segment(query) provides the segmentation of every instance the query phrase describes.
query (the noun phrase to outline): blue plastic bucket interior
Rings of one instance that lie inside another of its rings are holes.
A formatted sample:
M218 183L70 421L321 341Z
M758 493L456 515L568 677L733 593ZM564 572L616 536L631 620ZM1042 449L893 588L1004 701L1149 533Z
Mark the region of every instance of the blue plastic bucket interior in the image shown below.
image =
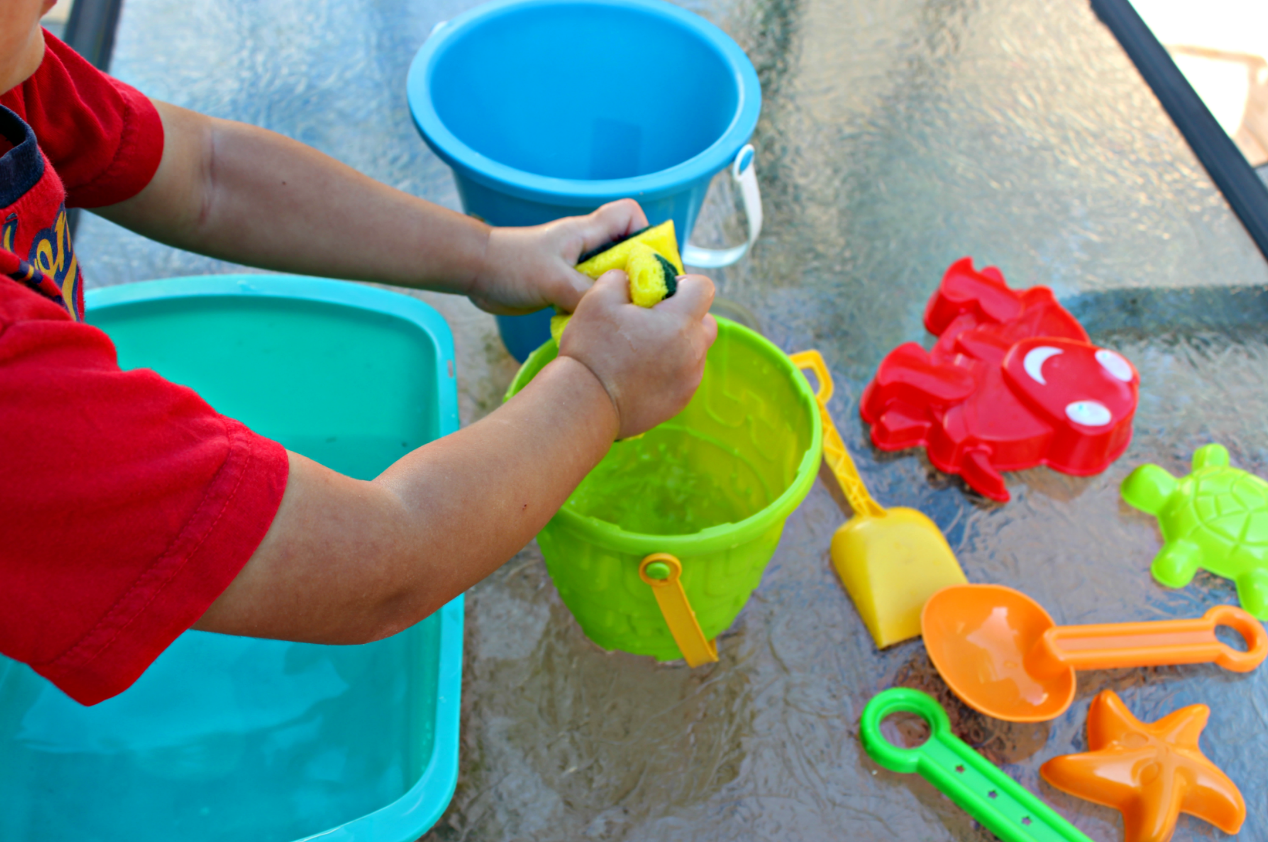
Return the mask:
M738 116L739 88L724 51L696 27L684 26L680 17L651 4L575 2L520 3L491 10L463 30L456 20L452 41L438 54L430 79L435 113L458 141L486 159L526 173L563 180L587 182L632 178L672 169L704 152L721 138Z
M406 86L411 113L424 141L452 168L464 210L496 225L530 225L587 212L608 201L631 196L639 200L653 225L673 218L682 245L690 233L712 177L731 162L752 135L761 107L760 87L754 67L737 44L717 26L664 0L495 0L454 17L430 37L414 59ZM533 335L507 348L521 361L548 336L548 313L530 317L498 317L505 341L508 326L524 325Z
M206 842L235 839L284 842L309 838L411 842L428 829L446 808L456 784L463 611L461 596L428 619L395 637L364 646L336 647L187 632L125 693L90 708L81 707L24 665L0 657L0 839L10 842L106 840ZM88 292L87 319L112 336L123 368L147 367L200 393L214 407L293 449L358 478L372 478L407 451L458 429L452 334L438 313L414 298L348 283L292 277L251 275L186 278L112 287Z

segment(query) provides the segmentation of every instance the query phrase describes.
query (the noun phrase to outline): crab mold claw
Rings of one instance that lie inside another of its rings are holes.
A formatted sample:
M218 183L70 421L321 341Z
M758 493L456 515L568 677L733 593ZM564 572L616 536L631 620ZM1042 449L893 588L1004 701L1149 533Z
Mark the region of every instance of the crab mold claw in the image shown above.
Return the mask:
M1000 502L1007 502L1011 499L1004 478L992 465L989 451L984 449L974 449L965 453L961 470L962 476L971 487L988 498Z
M1151 572L1157 581L1168 587L1179 588L1187 586L1193 579L1201 563L1202 557L1201 548L1193 542L1182 539L1166 543L1151 565Z
M1178 486L1178 480L1161 467L1153 464L1145 464L1135 469L1123 482L1120 489L1123 499L1130 505L1139 510L1155 516L1161 512L1169 498Z

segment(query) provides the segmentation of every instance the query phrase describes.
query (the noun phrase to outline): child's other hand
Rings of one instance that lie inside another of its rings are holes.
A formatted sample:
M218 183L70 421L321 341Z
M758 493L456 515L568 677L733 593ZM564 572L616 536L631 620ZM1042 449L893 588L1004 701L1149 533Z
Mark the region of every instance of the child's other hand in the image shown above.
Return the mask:
M629 198L604 205L587 216L564 218L544 225L519 228L491 228L482 270L473 281L468 297L481 309L495 314L508 315L530 313L549 305L556 305L566 312L572 312L591 285L591 280L574 269L580 255L647 227L647 219L637 202Z
M611 398L619 419L618 439L640 434L675 415L692 398L702 378L706 354L717 335L717 321L707 312L714 296L714 285L708 278L696 275L681 276L675 295L648 309L631 304L627 275L623 271L615 270L605 273L579 303L561 341L560 356L571 357L585 365L599 379Z

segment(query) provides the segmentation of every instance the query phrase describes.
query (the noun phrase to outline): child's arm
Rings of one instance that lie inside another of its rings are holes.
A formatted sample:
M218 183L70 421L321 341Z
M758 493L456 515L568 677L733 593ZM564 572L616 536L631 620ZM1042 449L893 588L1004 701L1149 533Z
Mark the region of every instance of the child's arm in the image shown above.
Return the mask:
M518 395L482 421L408 454L372 482L355 481L291 453L288 486L272 527L246 566L194 627L226 633L328 643L359 643L387 636L414 624L496 569L537 533L616 438L637 434L672 416L688 401L700 382L706 352L718 328L707 312L713 296L713 286L705 277L685 276L675 296L648 310L630 304L625 274L615 270L603 276L581 302L564 338L561 354Z
M149 185L133 198L95 212L143 235L183 249L272 270L431 289L468 295L482 308L499 313L530 312L552 303L572 311L589 282L571 268L578 255L647 225L642 212L633 201L616 202L591 215L527 229L498 229L382 184L301 143L257 127L214 118L156 101L165 132L163 159Z

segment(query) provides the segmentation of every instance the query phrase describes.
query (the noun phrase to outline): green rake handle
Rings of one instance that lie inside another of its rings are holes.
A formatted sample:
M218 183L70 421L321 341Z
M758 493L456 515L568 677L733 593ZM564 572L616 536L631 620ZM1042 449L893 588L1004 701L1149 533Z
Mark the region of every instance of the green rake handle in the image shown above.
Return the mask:
M919 774L1004 842L1093 842L1088 837L953 734L946 713L936 700L923 692L906 688L893 688L880 693L869 701L863 712L860 729L864 749L880 765L895 772ZM909 712L920 716L928 723L931 732L927 741L916 749L894 746L881 734L880 725L884 718L896 712Z

